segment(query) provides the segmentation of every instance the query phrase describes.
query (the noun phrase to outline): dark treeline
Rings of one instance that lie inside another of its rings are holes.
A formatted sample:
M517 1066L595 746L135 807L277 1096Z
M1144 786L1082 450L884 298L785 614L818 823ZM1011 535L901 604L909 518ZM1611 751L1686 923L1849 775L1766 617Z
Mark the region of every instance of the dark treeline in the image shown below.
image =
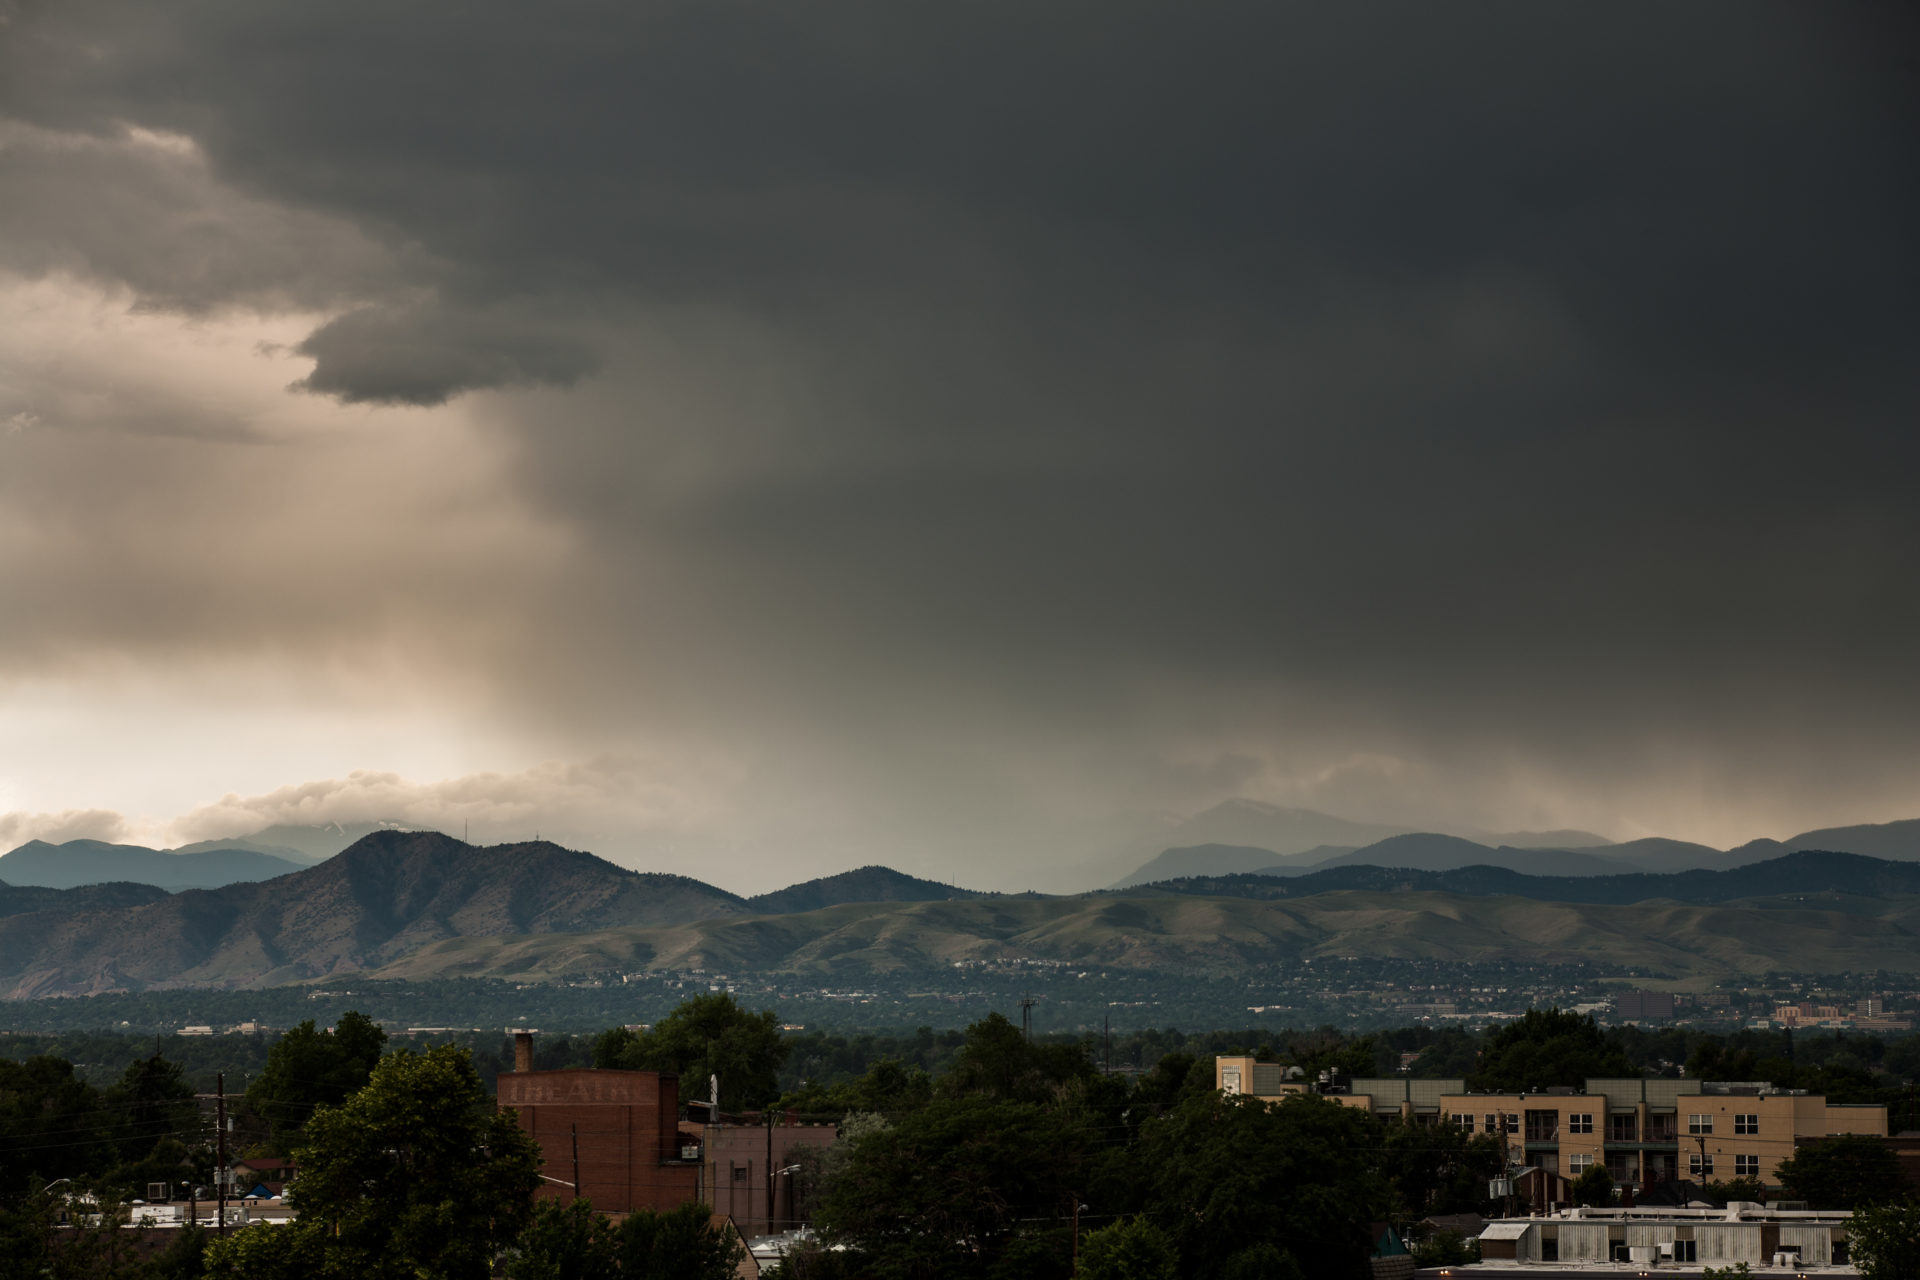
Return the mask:
M1578 1064L1585 1074L1549 1082L1577 1086L1589 1075L1637 1075L1724 1080L1767 1079L1778 1085L1823 1092L1836 1101L1905 1104L1903 1094L1920 1079L1920 1033L1887 1035L1833 1031L1748 1030L1714 1033L1685 1027L1627 1027L1601 1028L1600 1038L1613 1053ZM1078 1045L1097 1067L1129 1075L1154 1068L1170 1052L1200 1057L1234 1052L1355 1075L1466 1079L1471 1089L1513 1087L1488 1077L1480 1063L1491 1032L1412 1026L1357 1035L1326 1029L1251 1028L1197 1032L1152 1028L1121 1033L1035 1036L1041 1043ZM197 1092L212 1092L216 1073L225 1072L229 1091L242 1092L266 1064L279 1033L189 1037L98 1030L0 1036L0 1056L20 1062L44 1054L70 1062L77 1077L101 1087L116 1081L132 1063L158 1055L178 1066ZM810 1030L782 1036L789 1048L776 1075L782 1093L852 1081L884 1059L935 1074L948 1068L964 1043L964 1031L926 1028L842 1032ZM416 1037L403 1042L423 1047L450 1042L468 1049L486 1086L513 1062L510 1039L499 1033L465 1032ZM536 1065L541 1069L594 1065L595 1035L558 1035L536 1039Z

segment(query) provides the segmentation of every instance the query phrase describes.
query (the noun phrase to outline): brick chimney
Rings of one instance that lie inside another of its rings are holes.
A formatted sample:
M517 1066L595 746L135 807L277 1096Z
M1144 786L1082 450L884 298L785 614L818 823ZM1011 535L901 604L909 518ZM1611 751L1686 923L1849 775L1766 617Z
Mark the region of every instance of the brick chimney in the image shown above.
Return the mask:
M528 1031L516 1031L514 1035L514 1071L519 1074L533 1071L533 1033Z

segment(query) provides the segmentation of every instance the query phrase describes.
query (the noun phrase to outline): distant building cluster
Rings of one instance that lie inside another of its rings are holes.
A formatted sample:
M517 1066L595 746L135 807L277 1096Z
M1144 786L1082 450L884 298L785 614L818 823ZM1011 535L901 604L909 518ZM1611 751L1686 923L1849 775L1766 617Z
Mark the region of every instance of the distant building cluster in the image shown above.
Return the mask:
M1695 1182L1749 1178L1772 1184L1778 1164L1805 1141L1842 1134L1888 1136L1888 1112L1883 1104L1832 1104L1823 1097L1762 1082L1706 1082L1671 1079L1588 1079L1583 1090L1561 1089L1522 1094L1468 1093L1461 1079L1362 1078L1309 1082L1280 1065L1242 1056L1216 1058L1216 1088L1269 1100L1311 1091L1385 1118L1455 1126L1470 1133L1497 1135L1508 1150L1512 1167L1546 1173L1547 1203L1567 1197L1553 1194L1553 1179L1570 1180L1602 1164L1617 1186L1644 1190L1683 1178Z
M1801 1002L1775 1004L1770 1020L1775 1025L1790 1028L1811 1027L1873 1031L1911 1030L1914 1024L1911 1018L1889 1016L1883 998L1866 996L1847 1006L1830 1003Z

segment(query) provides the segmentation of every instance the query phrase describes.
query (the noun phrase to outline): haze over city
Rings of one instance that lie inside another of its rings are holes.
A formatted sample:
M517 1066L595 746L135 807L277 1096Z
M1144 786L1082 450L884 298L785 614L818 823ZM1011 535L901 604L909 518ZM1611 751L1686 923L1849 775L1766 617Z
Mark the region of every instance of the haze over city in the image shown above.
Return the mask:
M399 821L492 843L544 838L749 892L872 862L981 888L1089 888L1139 864L1181 820L1236 797L1419 830L1663 835L1715 845L1920 815L1919 210L1913 12L1892 7L968 6L618 7L142 5L0 5L0 845L84 837L171 846L286 823Z

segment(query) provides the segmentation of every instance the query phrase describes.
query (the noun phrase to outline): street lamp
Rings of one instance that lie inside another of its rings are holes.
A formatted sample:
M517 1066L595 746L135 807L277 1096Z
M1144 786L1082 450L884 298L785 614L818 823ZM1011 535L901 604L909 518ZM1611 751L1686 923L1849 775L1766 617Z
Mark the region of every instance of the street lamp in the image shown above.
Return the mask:
M790 1177L802 1170L803 1165L796 1163L774 1171L773 1177ZM788 1206L789 1212L787 1220L791 1222L794 1216L794 1195L791 1183L789 1183L788 1192ZM768 1234L779 1234L775 1229L775 1224L770 1215L768 1223Z

